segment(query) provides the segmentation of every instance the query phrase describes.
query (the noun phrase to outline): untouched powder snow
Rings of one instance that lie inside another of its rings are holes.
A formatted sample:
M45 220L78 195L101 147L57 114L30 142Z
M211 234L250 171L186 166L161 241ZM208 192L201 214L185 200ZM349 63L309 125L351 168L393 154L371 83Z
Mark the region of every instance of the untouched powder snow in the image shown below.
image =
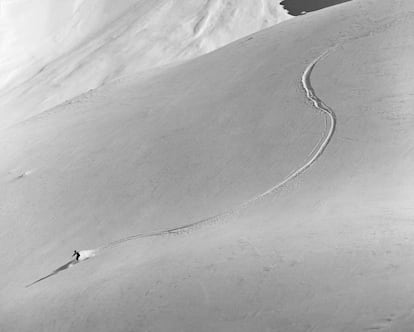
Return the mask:
M164 0L124 0L120 2L105 0L75 0L65 1L43 0L34 2L25 0L2 2L2 36L0 44L0 115L2 119L1 128L59 104L75 96L122 76L129 75L158 66L188 59L211 51L239 38L285 20L290 17L278 2L267 0L258 1L244 0L198 0L186 1Z
M97 33L121 15L137 1L135 0L121 0L115 1L103 0L71 0L67 1L45 0L1 0L0 7L0 91L9 89L34 75L54 59L69 51Z
M285 179L263 192L253 197L239 205L220 214L202 219L192 223L174 228L148 233L143 233L131 235L127 237L113 241L94 250L80 251L79 262L96 256L98 252L104 249L110 249L126 242L144 238L164 236L173 234L175 235L189 231L205 224L210 224L219 222L231 216L269 196L284 186L290 181L294 179L308 169L322 154L331 140L336 128L336 116L332 109L328 106L316 95L311 83L310 76L316 64L330 52L326 51L309 64L302 76L302 85L307 97L317 110L325 114L329 120L329 124L326 128L321 140L316 144L309 155L309 159L297 169L290 173ZM44 277L39 280L44 280Z
M336 117L334 111L321 100L316 94L311 84L310 76L314 68L319 61L329 54L329 49L310 63L302 75L302 85L307 97L317 110L325 114L329 120L329 124L326 128L321 140L318 142L309 154L309 159L297 169L292 172L284 179L270 188L244 202L238 206L220 214L202 219L189 224L174 228L155 232L132 235L109 243L100 247L93 252L93 256L88 256L88 258L95 256L99 250L111 248L129 241L145 238L176 234L187 232L192 229L207 224L219 222L233 215L238 213L242 210L274 193L296 177L300 175L315 163L325 150L332 138L336 127ZM81 257L87 255L83 254Z

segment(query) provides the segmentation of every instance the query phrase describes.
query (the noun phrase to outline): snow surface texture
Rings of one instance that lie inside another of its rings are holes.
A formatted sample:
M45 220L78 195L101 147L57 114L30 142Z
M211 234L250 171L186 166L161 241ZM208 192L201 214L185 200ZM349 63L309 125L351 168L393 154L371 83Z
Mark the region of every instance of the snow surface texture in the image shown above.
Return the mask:
M202 219L192 223L174 228L150 233L145 233L137 234L113 241L96 249L80 251L79 262L96 256L101 250L111 248L129 241L145 238L162 236L174 234L174 235L182 233L203 225L222 221L226 218L240 212L244 208L274 193L302 173L314 163L323 153L330 141L335 131L336 123L336 118L335 114L315 93L310 80L310 75L317 63L328 54L328 50L315 59L305 70L302 76L302 85L307 97L313 104L316 109L326 114L329 120L329 126L321 139L314 147L309 155L309 159L302 165L287 176L287 177L264 192L257 195L236 207L220 214ZM59 268L47 276L37 280L29 285L30 286L51 276L52 276L65 269ZM64 265L70 267L72 264Z
M31 116L105 83L125 75L130 75L154 67L188 59L209 52L234 40L289 18L282 6L271 0L254 1L248 0L194 0L190 1L160 0L124 0L115 2L111 0L93 0L61 1L49 0L31 1L2 1L2 32L0 40L0 114L2 121L0 128L10 125L25 117Z
M413 83L413 51L414 9L411 1L353 1L291 20L183 64L116 81L0 132L1 227L0 331L62 330L73 331L143 330L147 331L410 331L413 325L414 259L413 199L414 182ZM311 75L312 88L307 93L336 111L336 130L317 162L282 188L221 221L183 233L126 242L28 288L24 286L55 268L76 248L91 248L136 234L173 229L239 205L285 179L309 160L332 127L325 112L315 112L315 104L328 108L306 98L302 85L307 75ZM315 64L314 59L330 51Z

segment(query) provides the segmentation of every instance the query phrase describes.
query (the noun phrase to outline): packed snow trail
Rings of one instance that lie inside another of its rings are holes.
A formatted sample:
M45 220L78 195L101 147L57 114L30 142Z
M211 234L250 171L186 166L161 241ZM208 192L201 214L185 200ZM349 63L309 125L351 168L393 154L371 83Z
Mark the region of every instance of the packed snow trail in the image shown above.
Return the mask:
M276 191L287 183L301 174L307 169L322 155L333 136L336 128L336 117L334 111L321 100L316 94L311 84L310 76L317 63L329 54L330 51L336 47L332 47L313 60L306 68L302 76L301 81L302 86L306 94L307 99L312 102L313 106L327 116L329 121L329 125L325 131L323 139L318 143L319 147L315 147L311 153L311 156L307 162L299 168L295 170L282 181L278 183L264 192L229 210L211 217L199 220L193 223L166 230L134 235L114 241L104 246L98 248L97 250L103 249L115 246L127 241L142 238L161 236L165 235L176 234L187 231L202 224L209 223L213 223L232 215L251 204L260 200L268 196Z
M101 250L113 247L128 241L142 238L157 237L167 235L179 234L194 228L202 224L213 223L235 214L244 208L272 194L287 183L301 174L307 169L322 155L334 134L336 127L336 116L332 109L323 102L316 94L311 84L310 76L314 68L320 60L327 56L331 49L329 49L311 62L306 68L302 76L301 83L306 95L307 99L312 102L313 106L327 116L329 123L325 130L324 138L317 144L318 148L314 148L308 161L299 168L294 171L283 180L264 192L229 210L211 217L199 220L193 223L166 230L147 233L138 234L123 238L92 250L84 251L89 253L88 258L95 256ZM48 275L37 280L26 286L29 287L37 283L53 276L71 267L79 262L75 260L71 260Z

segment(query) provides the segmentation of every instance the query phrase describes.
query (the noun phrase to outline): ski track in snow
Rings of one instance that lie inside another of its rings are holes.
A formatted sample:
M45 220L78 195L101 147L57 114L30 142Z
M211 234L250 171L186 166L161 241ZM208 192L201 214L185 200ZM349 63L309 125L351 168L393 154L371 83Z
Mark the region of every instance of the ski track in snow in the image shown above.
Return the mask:
M272 194L305 171L322 155L332 138L336 128L336 117L334 111L321 100L316 94L311 84L310 78L313 70L320 60L327 56L334 47L332 47L313 60L306 68L302 76L301 83L307 98L317 110L323 113L329 121L329 127L327 126L325 130L324 137L311 152L310 157L302 166L292 172L283 180L264 192L252 198L237 206L222 213L199 220L193 223L170 229L148 233L144 233L133 235L111 242L108 244L88 251L88 258L94 257L101 250L108 249L119 245L125 242L142 238L157 237L168 235L174 235L183 233L195 228L201 224L214 223L232 215ZM67 263L46 276L41 278L25 287L29 287L39 282L55 275L79 262L71 260Z
M157 231L149 233L143 233L134 235L114 241L104 246L97 248L97 251L115 246L128 241L136 239L161 236L182 233L202 224L217 222L236 213L250 205L272 194L289 182L301 174L306 170L322 155L332 138L336 128L336 116L333 110L322 101L316 94L311 84L310 76L313 70L319 61L326 57L336 46L330 48L312 61L306 68L302 76L301 81L302 86L306 94L307 99L312 102L313 106L324 114L329 122L329 127L325 131L324 136L312 151L311 156L306 163L299 168L290 173L286 178L264 192L244 202L236 207L219 214L199 220L193 223L170 229L161 231Z

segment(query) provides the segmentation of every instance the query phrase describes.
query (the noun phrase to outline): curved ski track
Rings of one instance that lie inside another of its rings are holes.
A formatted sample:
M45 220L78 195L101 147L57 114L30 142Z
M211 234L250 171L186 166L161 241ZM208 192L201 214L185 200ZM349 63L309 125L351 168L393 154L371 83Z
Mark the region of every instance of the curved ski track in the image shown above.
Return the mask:
M336 117L334 111L321 100L316 94L311 84L310 76L314 68L320 60L327 56L332 48L330 48L310 63L306 68L302 76L301 83L306 95L307 99L312 102L313 106L327 116L330 126L325 128L324 138L316 146L311 153L311 157L300 167L294 171L283 180L264 192L231 209L217 215L202 219L190 224L170 229L148 233L143 233L130 236L111 242L106 245L90 250L94 257L100 250L110 248L135 239L164 236L164 235L179 234L203 224L216 222L236 213L253 203L258 201L272 194L287 183L301 174L307 169L322 155L333 136L336 128ZM46 276L39 279L27 285L29 287L39 282L49 278L72 266L78 262L72 260L67 263Z
M301 84L306 94L307 99L312 102L314 107L326 115L329 122L329 127L325 133L324 137L317 148L315 147L311 156L304 165L295 170L283 180L264 192L231 209L219 214L202 219L192 223L171 229L133 235L128 237L117 240L96 249L97 251L103 249L109 248L131 240L150 237L155 237L172 234L178 234L189 230L205 223L214 223L236 213L251 204L260 200L273 193L293 179L300 175L307 169L322 155L332 138L336 128L336 116L333 110L322 101L316 94L311 84L310 76L314 68L320 60L327 56L333 47L332 47L313 60L306 68L301 79Z

